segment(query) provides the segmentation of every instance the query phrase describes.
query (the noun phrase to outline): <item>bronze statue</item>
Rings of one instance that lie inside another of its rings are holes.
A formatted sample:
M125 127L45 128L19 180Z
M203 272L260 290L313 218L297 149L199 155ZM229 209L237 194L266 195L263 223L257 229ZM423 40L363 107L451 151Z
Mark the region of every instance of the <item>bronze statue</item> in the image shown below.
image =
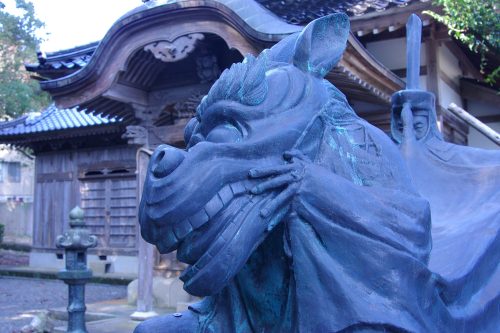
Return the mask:
M338 62L345 48L349 30L349 18L342 14L335 14L313 21L299 34L291 35L257 57L249 57L224 72L201 103L185 131L186 150L165 146L158 147L151 160L140 208L141 231L144 239L156 245L163 254L177 249L178 259L190 265L181 277L188 292L206 298L183 313L151 319L138 326L135 333L176 332L455 332L488 331L498 324L495 303L485 304L480 313L454 313L442 291L447 291L446 281L429 269L428 262L431 252L431 212L428 202L419 195L397 146L385 134L356 115L341 92L323 78ZM427 131L417 125L423 139Z

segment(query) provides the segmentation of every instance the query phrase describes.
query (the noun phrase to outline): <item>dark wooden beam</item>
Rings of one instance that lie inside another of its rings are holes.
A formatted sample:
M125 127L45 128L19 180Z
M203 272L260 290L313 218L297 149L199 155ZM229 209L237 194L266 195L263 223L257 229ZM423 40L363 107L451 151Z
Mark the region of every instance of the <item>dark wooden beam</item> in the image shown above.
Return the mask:
M453 90L459 95L460 95L460 87L458 83L457 83L444 72L440 70L438 72L440 78Z
M480 116L476 117L477 119L484 123L489 123L500 122L500 114L496 115Z
M389 103L390 97L395 91L401 90L404 86L404 82L392 72L380 64L363 46L352 34L349 37L349 41L344 55L336 69L329 73L325 78L337 86L337 79L349 81L367 96L372 95L381 102L378 104L385 104ZM348 96L351 98L369 101L361 96L354 97L355 92L351 91Z
M171 144L176 144L184 142L184 130L185 126L190 119L180 119L178 123L174 125L163 126L157 127L152 128L154 135L160 138L161 142Z
M439 26L440 29L435 29L435 30L432 36L427 37L429 38L424 38L424 41L431 39L437 42L446 42L450 41L451 38L446 29L443 29L443 27L435 22L435 26Z
M438 68L439 68L437 51L438 47L436 40L433 38L435 34L435 23L431 27L431 37L426 43L427 68L427 91L434 93L436 100L436 105L439 105L439 100L438 77Z
M397 76L401 78L405 78L407 74L406 75L407 71L406 68L401 68L399 69L394 69L391 71L397 75ZM427 66L421 66L420 69L420 75L422 76L427 75Z
M114 83L107 91L102 94L102 96L112 100L128 104L133 103L143 105L148 105L148 94L146 91L125 85L116 83Z
M422 14L422 11L437 8L432 6L430 2L425 3L419 2L415 2L403 8L398 7L394 7L383 12L374 12L351 18L351 31L355 34L360 37L364 35L374 33L376 34L392 26L390 30L394 31L405 26L409 16L413 13L418 14L424 22L431 21L430 17Z
M473 78L477 80L483 80L483 76L478 69L474 65L462 50L456 43L456 42L452 40L444 41L444 44L450 51L454 56L458 58L460 66L464 72L464 74L469 75Z
M385 132L389 132L390 130L391 118L391 113L389 109L389 108L386 110L379 110L375 112L373 112L359 113L358 115L362 118L380 129Z
M476 84L467 80L460 80L460 93L463 98L488 103L494 105L498 107L500 104L500 97L494 89L486 87L480 84Z
M38 173L36 177L36 181L39 183L41 182L62 181L71 181L73 178L73 173L71 172L57 172L55 173Z

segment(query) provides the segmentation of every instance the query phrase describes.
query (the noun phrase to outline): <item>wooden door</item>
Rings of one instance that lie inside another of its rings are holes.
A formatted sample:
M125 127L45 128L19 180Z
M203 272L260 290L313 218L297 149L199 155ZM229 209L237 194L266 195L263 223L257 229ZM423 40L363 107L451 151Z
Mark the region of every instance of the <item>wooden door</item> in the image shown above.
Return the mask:
M81 197L82 207L85 212L85 221L92 233L98 236L98 250L132 250L136 248L136 231L137 209L136 180L135 175L127 176L90 178L81 180Z

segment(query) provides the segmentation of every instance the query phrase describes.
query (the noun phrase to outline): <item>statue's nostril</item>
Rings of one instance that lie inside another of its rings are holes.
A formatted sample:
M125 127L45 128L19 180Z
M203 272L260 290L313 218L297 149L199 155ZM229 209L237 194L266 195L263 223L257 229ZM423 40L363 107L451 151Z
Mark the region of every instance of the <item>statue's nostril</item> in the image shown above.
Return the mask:
M183 151L172 147L170 147L162 150L155 158L152 171L154 176L158 178L162 178L167 176L175 170L180 164L184 160L184 156Z

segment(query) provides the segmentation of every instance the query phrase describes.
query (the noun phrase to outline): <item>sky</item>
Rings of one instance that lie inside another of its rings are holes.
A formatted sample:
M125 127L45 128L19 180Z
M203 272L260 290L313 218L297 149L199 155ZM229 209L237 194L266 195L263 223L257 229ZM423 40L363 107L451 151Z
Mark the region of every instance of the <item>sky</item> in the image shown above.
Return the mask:
M41 49L45 52L50 52L70 48L76 46L82 45L102 39L107 31L117 19L130 10L143 4L141 0L31 0L35 7L36 16L45 23L45 37L46 41L41 45ZM15 6L15 0L5 0L7 10L12 11Z

